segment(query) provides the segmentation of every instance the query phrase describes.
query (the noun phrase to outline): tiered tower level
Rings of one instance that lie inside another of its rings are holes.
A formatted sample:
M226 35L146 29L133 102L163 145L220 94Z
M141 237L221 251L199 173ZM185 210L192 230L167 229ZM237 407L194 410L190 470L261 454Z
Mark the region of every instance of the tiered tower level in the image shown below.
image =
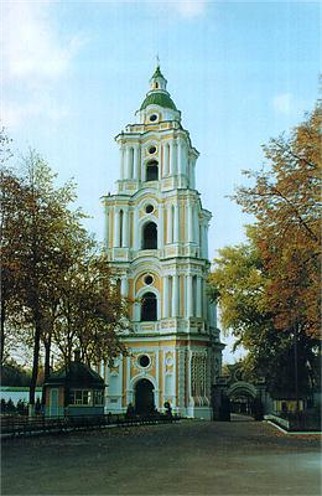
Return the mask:
M216 309L207 296L208 256L208 228L212 213L202 207L200 196L195 186L195 168L199 153L192 145L189 133L181 126L181 113L176 107L167 90L167 83L158 65L150 81L150 90L136 114L138 123L128 125L116 138L120 151L120 178L117 182L117 193L103 197L106 223L106 249L111 266L116 269L120 279L121 292L133 302L130 313L129 331L122 333L122 339L130 352L129 356L118 358L111 368L105 367L105 378L107 383L106 412L124 412L130 403L142 414L153 407L160 411L164 411L164 403L169 402L174 412L193 417L211 418L211 388L220 372L222 346L216 323Z

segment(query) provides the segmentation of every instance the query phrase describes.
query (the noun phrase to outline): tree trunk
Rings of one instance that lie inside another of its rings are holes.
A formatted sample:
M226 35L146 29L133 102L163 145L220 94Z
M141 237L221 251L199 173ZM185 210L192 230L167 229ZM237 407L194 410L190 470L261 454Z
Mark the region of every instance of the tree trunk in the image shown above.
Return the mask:
M45 355L44 376L44 384L46 383L51 371L50 361L51 345L51 336L49 336L47 340L44 342L45 350ZM43 385L42 390L42 405L45 405L46 401L45 394L45 388Z
M35 399L35 395L38 375L39 365L40 340L41 334L41 325L39 317L35 323L34 349L33 352L33 363L31 380L30 385L29 394L30 414L33 415L34 411Z

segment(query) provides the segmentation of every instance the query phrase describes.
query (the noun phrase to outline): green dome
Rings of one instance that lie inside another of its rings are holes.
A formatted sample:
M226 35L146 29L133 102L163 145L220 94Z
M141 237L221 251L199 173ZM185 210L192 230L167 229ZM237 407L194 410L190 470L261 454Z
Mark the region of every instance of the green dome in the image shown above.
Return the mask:
M153 91L147 95L140 108L140 110L146 109L145 108L149 105L157 105L166 108L174 110L178 110L177 109L169 94L168 93Z

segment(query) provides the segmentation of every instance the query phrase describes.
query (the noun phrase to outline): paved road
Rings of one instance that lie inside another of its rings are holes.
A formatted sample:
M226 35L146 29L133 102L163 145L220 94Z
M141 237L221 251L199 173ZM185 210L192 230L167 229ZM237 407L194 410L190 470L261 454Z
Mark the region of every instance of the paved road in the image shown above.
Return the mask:
M296 436L285 435L268 424L255 422L226 422L184 421L179 424L113 429L83 433L74 433L43 437L10 440L4 441L2 449L2 495L194 495L269 495L273 496L286 495L319 495L321 490L320 463L320 436Z

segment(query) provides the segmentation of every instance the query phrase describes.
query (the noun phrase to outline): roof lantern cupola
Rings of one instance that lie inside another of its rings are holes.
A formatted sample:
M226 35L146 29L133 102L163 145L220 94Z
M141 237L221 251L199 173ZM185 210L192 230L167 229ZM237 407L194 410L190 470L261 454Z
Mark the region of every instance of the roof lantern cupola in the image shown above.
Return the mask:
M160 69L160 65L158 64L152 77L150 80L150 86L151 90L166 90L167 81L162 74Z
M180 122L181 118L181 115L167 90L167 81L161 71L159 63L158 63L154 72L150 80L150 89L146 95L146 96L138 111L140 116L140 122L144 122L149 121L149 116L151 113L158 116L158 121L170 121L174 120Z

